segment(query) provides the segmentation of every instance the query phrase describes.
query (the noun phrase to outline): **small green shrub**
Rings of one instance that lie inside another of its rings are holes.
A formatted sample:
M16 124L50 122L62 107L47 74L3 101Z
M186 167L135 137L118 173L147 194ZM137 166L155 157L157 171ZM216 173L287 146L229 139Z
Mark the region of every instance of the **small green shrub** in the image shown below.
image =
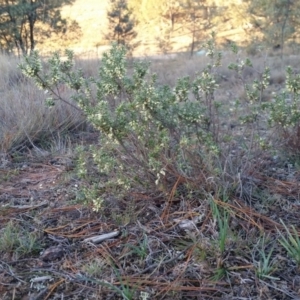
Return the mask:
M231 115L230 109L226 111L224 104L217 100L216 93L219 87L218 78L218 68L221 64L222 54L217 52L212 38L206 45L207 54L209 61L206 67L192 81L190 77L180 77L174 87L158 84L156 74L149 73L149 63L144 61L134 62L133 70L127 65L126 50L123 46L114 45L109 52L104 54L98 78L86 78L81 70L74 67L73 53L69 50L65 53L67 58L63 60L56 52L49 61L49 70L43 70L41 60L37 52L33 52L20 67L25 75L34 79L35 83L50 95L46 100L49 105L54 105L57 100L72 104L66 99L61 98L57 86L65 85L74 91L72 98L83 112L90 123L101 132L99 146L92 146L89 151L81 152L78 164L79 175L84 177L87 173L87 161L91 156L97 166L99 175L97 179L93 178L93 188L90 193L85 193L93 204L96 210L100 209L104 200L112 196L123 196L132 189L153 193L158 192L168 193L179 178L201 191L218 194L222 186L234 193L237 186L237 174L241 172L247 173L248 162L257 156L257 150L266 150L270 145L267 132L260 129L268 123L274 124L281 129L283 133L289 132L289 137L297 130L299 115L298 111L299 93L298 80L288 68L287 92L276 98L274 102L268 103L263 102L263 93L269 85L270 70L266 65L262 72L257 72L257 78L251 83L245 82L242 76L243 67L252 67L252 61L239 59L228 67L237 73L245 92L246 100L237 99L236 104L241 112L239 125L244 126L245 136L240 136L233 130L225 131L222 126L222 121L229 119ZM231 156L231 149L246 149ZM288 104L286 93L291 95L292 104ZM233 52L238 54L237 46L233 46Z
M145 191L168 191L178 177L194 178L206 172L213 158L219 156L219 111L220 105L214 98L214 93L218 86L215 78L216 68L220 65L221 55L214 52L214 46L212 42L207 45L211 62L203 72L193 81L188 77L180 78L174 88L167 86L160 86L157 82L155 74L149 74L149 64L143 61L134 63L132 75L128 75L125 47L114 45L108 53L104 54L99 73L99 78L85 78L80 70L73 70L73 55L71 51L66 51L67 59L63 61L56 52L49 62L50 68L46 75L42 68L42 64L37 52L26 58L26 62L20 65L24 74L34 79L36 84L41 88L47 90L51 96L47 100L48 105L54 105L56 100L68 101L60 97L56 90L56 86L64 84L75 91L73 98L95 128L101 132L100 143L101 147L91 147L90 151L102 177L99 189L105 195L117 193L121 194L133 188L139 188ZM79 169L82 176L85 172L85 160L81 155ZM94 202L96 209L101 208L95 202L101 203L101 197Z
M277 142L290 156L294 158L299 157L300 153L300 83L300 75L295 74L291 67L288 66L286 69L286 88L280 93L274 95L274 101L268 104L264 107L269 113L269 117L268 119L270 126L274 127L274 131L276 131L279 138Z

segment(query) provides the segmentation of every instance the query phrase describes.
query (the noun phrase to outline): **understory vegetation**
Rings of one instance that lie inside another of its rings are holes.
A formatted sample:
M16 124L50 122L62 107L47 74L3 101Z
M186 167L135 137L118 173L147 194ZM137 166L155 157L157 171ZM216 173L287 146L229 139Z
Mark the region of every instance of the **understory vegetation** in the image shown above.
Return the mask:
M85 299L298 299L300 295L299 183L300 127L300 81L298 57L283 57L264 55L248 58L233 44L225 51L218 51L213 37L204 46L206 57L181 57L168 61L150 61L127 58L125 46L114 44L98 63L78 60L70 50L43 60L35 50L19 64L19 71L10 67L14 62L3 59L0 63L8 69L1 78L8 100L0 111L1 164L0 175L1 200L0 265L4 273L0 277L4 299L11 299L13 293L23 296L30 294L37 299ZM110 232L112 237L97 241L92 238Z

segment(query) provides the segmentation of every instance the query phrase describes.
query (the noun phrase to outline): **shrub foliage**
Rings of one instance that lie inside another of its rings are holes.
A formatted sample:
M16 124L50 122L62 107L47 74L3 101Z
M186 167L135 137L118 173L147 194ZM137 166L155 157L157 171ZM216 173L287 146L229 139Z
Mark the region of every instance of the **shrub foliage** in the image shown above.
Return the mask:
M68 99L64 99L56 92L59 85L66 85L74 91L73 99L93 126L101 133L98 146L92 146L89 152L81 151L79 162L79 172L83 177L87 171L87 153L91 154L101 176L94 182L93 189L88 191L96 209L100 208L103 200L114 195L124 195L133 189L145 192L167 194L179 182L184 186L195 186L197 190L212 193L220 192L221 186L238 187L239 172L248 172L243 166L246 157L249 161L256 151L266 148L267 143L266 134L262 135L259 127L264 122L281 129L282 137L291 135L299 126L299 115L298 111L299 93L298 81L288 68L287 88L284 93L275 97L273 102L267 103L262 102L262 92L267 88L270 70L266 67L257 80L250 84L242 82L248 99L239 106L247 108L241 120L240 126L250 126L252 132L249 139L244 139L242 145L234 130L225 129L221 121L230 117L231 112L223 109L224 103L218 102L215 95L218 88L218 68L221 63L221 54L216 52L213 39L205 45L209 62L206 68L193 79L186 77L179 78L175 87L163 86L157 82L157 76L149 72L149 63L144 61L136 61L132 69L128 64L125 46L115 44L108 53L104 54L98 78L86 78L81 70L74 68L73 52L65 51L67 59L63 60L56 52L49 62L50 67L48 71L43 70L41 59L36 51L27 57L21 67L24 74L33 78L39 87L46 90L50 96L47 100L49 105L54 105L57 100L74 103ZM240 76L242 69L252 63L248 60L244 62L239 60L229 67ZM243 151L239 151L232 155L234 149L247 149L247 154ZM233 51L238 52L234 46Z

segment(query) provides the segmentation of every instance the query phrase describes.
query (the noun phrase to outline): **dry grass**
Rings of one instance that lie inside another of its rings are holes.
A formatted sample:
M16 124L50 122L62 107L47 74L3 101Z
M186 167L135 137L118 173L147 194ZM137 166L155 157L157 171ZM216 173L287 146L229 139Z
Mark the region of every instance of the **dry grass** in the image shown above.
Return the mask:
M183 180L179 175L167 198L134 192L126 199L111 199L99 213L95 213L89 205L83 204L82 187L92 188L90 181L79 179L72 163L74 146L56 138L83 121L78 112L62 104L51 110L44 105L45 95L22 77L17 68L18 61L11 58L2 57L0 61L1 75L1 109L0 138L3 152L22 154L22 167L13 159L10 165L0 169L0 250L1 256L0 293L4 299L84 299L299 299L300 279L299 266L278 241L280 237L278 230L286 236L286 230L280 219L289 227L294 224L299 235L299 186L300 174L297 165L289 163L287 156L277 160L268 152L256 154L256 160L250 159L246 150L238 148L224 157L226 167L217 179L205 174L189 182L191 189L181 189ZM180 56L172 60L153 60L151 68L157 72L161 84L173 85L179 77L200 72L208 64L205 57L188 58ZM216 97L230 108L236 99L243 97L239 79L227 71L226 65L233 59L229 54L224 57L224 66L219 69L219 84L221 88ZM282 90L285 76L278 57L253 57L255 69L261 71L265 61L272 67L270 92ZM37 156L32 156L32 149L38 148L49 152L48 143L63 146L70 153L54 153L44 161L37 162ZM231 129L244 138L249 134L250 128L240 126L237 119L244 111L235 111L229 116L223 116ZM75 63L82 68L87 76L96 75L99 61L91 59L79 60ZM78 128L71 133L79 136L82 144L97 143L97 137ZM98 244L83 241L87 238L116 231L120 234ZM242 75L243 79L253 80L258 74L247 68ZM217 192L204 196L201 189L210 185ZM284 59L284 63L289 63L298 68L298 60L292 56ZM95 181L102 180L92 167L90 177ZM32 243L23 245L15 240L23 236Z
M37 149L36 145L43 144L49 144L54 137L61 136L81 124L84 120L81 113L65 105L58 103L55 108L51 109L45 105L46 94L35 86L33 82L29 82L22 74L18 67L19 60L1 54L0 59L1 76L0 81L1 88L0 109L1 126L0 129L1 147L0 152L10 152L23 150L29 147Z

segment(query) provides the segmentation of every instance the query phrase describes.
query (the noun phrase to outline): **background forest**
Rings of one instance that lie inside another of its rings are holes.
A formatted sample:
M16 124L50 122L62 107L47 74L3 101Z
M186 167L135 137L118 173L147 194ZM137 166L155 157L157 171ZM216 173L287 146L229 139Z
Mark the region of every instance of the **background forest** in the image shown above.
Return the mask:
M264 46L276 49L283 49L286 43L295 46L299 40L299 15L300 5L297 1L279 0L228 1L216 0L161 0L145 1L147 0L110 1L106 0L102 1L63 0L47 1L43 0L31 1L16 1L2 1L0 12L0 47L5 51L17 51L26 53L31 49L36 48L45 53L68 47L78 53L89 52L103 52L111 43L114 38L113 32L116 28L119 17L127 11L129 20L121 19L121 27L131 22L131 31L135 33L128 35L127 40L131 42L134 49L134 54L140 56L162 53L190 51L192 53L201 48L201 44L209 36L212 31L216 32L216 40L219 45L225 46L234 42L253 51L258 47ZM110 17L109 12L114 12Z

